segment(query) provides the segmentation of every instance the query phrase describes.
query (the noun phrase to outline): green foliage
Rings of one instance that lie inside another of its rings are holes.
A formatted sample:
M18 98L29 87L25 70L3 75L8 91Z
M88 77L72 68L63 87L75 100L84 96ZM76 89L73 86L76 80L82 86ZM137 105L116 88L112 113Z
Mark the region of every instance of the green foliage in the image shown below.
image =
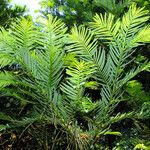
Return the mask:
M125 12L127 8L134 3L141 7L145 7L148 11L150 8L150 4L148 0L90 0L92 1L84 0L42 0L40 3L42 8L45 10L41 11L43 15L52 14L52 15L61 17L63 20L69 27L76 23L79 25L83 23L83 24L87 24L88 21L91 21L95 14L95 13L99 13L108 12L116 16L114 17L117 18L121 16Z
M66 24L70 27L71 26L75 23L80 24L85 23L86 25L89 20L90 22L95 14L95 13L108 12L118 16L124 12L124 9L130 5L132 1L130 0L119 0L121 1L113 0L90 0L92 1L84 0L42 0L41 5L44 9L42 12L43 15L46 15L50 13L56 16L57 16L61 17Z
M144 102L148 102L150 98L148 93L145 93L142 88L142 84L135 80L132 80L128 82L127 85L126 90L128 94L136 100L139 101Z
M144 94L140 83L130 80L142 71L149 67L149 63L146 61L141 65L131 68L128 72L124 72L132 61L131 57L136 47L150 41L149 37L150 30L146 23L149 19L148 12L142 8L137 8L134 3L125 14L120 19L116 20L112 14L100 14L95 16L90 24L89 28L82 26L74 26L69 34L66 33L67 29L65 25L61 20L49 15L47 19L43 18L35 25L31 20L23 18L17 20L13 23L8 31L1 29L0 38L0 60L1 64L0 79L0 90L2 96L14 97L16 101L23 102L24 107L31 106L27 113L20 112L22 117L8 116L7 113L0 113L1 120L6 121L1 126L1 130L6 129L4 124L8 124L10 128L23 127L27 130L32 125L39 126L52 126L56 129L53 132L55 136L52 142L52 147L54 147L66 142L65 149L80 149L85 150L90 148L94 149L102 137L111 136L122 136L121 132L111 129L112 125L121 121L127 118L131 118L134 120L139 119L135 113L130 110L125 113L115 111L119 103L124 100L124 86L127 86L126 92L132 97L137 96L133 88ZM45 133L45 149L49 149L51 145L49 144L47 132L42 131ZM92 91L97 90L99 97L90 96L89 88ZM9 71L4 67L13 65L17 64L16 68ZM106 46L103 47L98 43L99 41ZM147 111L147 106L140 111ZM58 137L59 133L63 134ZM54 5L52 3L48 5ZM57 129L58 135L56 135Z
M128 104L134 106L133 109L138 112L137 114L137 118L142 119L149 119L150 115L149 116L150 112L149 110L150 106L150 97L149 93L144 91L142 85L142 84L135 80L132 80L128 82L125 89L127 93L127 98L130 99L128 103L130 103Z
M136 1L141 8L141 6L144 7L142 6L147 7L145 8L149 10L150 8L150 4L149 0L136 0Z
M17 6L12 7L10 4L10 0L1 0L0 7L0 18L1 22L0 25L6 28L8 28L11 22L12 22L17 18L23 15L25 11L25 7L23 8L19 6L15 5Z
M137 144L134 149L135 150L139 149L144 150L148 150L148 147L143 144Z

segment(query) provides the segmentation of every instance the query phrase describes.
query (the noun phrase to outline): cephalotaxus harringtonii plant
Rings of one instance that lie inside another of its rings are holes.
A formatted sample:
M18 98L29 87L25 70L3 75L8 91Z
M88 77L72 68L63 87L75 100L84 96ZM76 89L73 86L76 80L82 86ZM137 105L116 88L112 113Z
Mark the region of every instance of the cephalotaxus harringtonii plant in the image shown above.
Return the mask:
M136 47L146 42L150 42L150 27L145 25L149 18L148 12L142 8L137 8L134 3L121 19L116 20L114 15L110 14L96 14L88 29L82 26L72 28L70 35L66 34L67 29L64 24L58 19L50 16L34 25L33 22L23 18L13 23L8 31L1 28L0 39L0 87L1 95L13 97L27 105L29 104L33 107L29 114L19 120L11 117L1 112L0 119L9 121L7 125L1 124L1 130L16 126L24 126L37 122L43 124L52 124L56 127L60 127L66 134L67 144L67 148L74 149L88 149L93 148L95 144L101 137L101 135L111 134L120 135L120 132L111 132L110 125L121 120L132 116L134 113L113 114L113 110L122 99L123 92L122 87L132 78L140 72L149 67L148 61L141 66L132 69L128 72L124 72L124 70L132 60L130 58ZM99 98L91 97L87 90L88 88L99 91ZM4 69L16 63L18 67L17 72L14 68L10 71ZM106 49L102 48L99 43L105 43Z

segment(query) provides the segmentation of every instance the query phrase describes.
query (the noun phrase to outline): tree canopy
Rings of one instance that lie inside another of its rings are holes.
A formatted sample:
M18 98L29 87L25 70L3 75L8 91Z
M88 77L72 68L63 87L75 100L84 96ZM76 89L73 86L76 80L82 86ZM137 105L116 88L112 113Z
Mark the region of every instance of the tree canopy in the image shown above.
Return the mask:
M58 16L63 19L64 22L69 26L73 26L74 23L78 24L78 25L83 23L85 24L89 21L91 21L95 14L98 13L102 13L109 12L115 15L116 18L121 16L124 12L126 10L127 10L130 5L134 2L136 2L139 6L143 6L145 5L148 10L150 8L150 4L148 1L142 0L42 0L41 5L43 7L43 11L41 11L45 16L50 13L51 14L55 16Z
M1 22L0 20L0 25L6 28L8 28L11 23L11 22L15 21L15 19L23 15L25 11L25 7L22 8L21 6L17 6L17 5L14 6L10 5L10 0L1 0L0 5L0 18Z

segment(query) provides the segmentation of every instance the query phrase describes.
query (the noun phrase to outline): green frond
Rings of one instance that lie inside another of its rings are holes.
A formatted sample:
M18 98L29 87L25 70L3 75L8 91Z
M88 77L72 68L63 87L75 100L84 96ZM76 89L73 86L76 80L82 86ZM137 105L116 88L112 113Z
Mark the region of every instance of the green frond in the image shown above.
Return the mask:
M42 88L47 89L48 87L54 89L52 88L57 88L57 86L61 79L62 75L63 56L63 53L59 52L51 53L50 51L49 55L46 53L40 53L37 64L38 64L37 68L38 72L37 73L37 77L39 80L39 84L40 84ZM41 62L42 59L42 64Z
M7 129L8 125L4 125L0 124L0 131L6 130Z
M107 14L105 13L104 17L101 13L100 15L96 14L94 18L92 19L94 19L93 22L90 23L90 27L94 30L93 31L97 38L98 38L104 41L104 42L115 41L119 31L120 27L120 23L119 18L116 22L115 20L115 16L111 14Z
M94 55L91 61L93 60L93 63L97 65L96 66L98 67L99 72L97 73L102 73L103 70L105 66L106 62L106 54L105 49L102 49L101 47L96 51L95 51ZM104 75L103 76L104 78Z
M147 16L147 15L149 11L144 9L144 7L142 8L137 8L136 4L134 2L130 7L127 13L123 16L122 21L121 28L122 26L122 32L124 31L127 36L125 37L131 36L133 32L134 33L136 32L134 31L139 31L140 28L144 26L142 25L144 25L147 20L148 22L149 16Z
M77 56L81 59L87 61L93 62L98 69L97 73L99 74L100 72L100 76L99 77L106 80L106 74L103 73L103 71L105 64L106 58L105 54L105 50L100 48L98 50L97 45L97 44L96 40L93 40L93 34L90 30L85 28L86 27L81 26L78 28L75 26L72 30L71 35L69 37L70 42L68 43L71 45L67 46L67 51L70 52L69 55L75 55L76 58Z
M64 65L65 67L72 66L73 66L74 62L77 62L78 61L77 57L75 53L70 53L66 54L66 56L64 58Z
M27 118L29 117L25 117L25 118L21 120L16 120L18 119L14 120L15 121L11 123L10 126L14 127L12 126L17 127L27 127L25 126L30 125L34 123L35 122L40 120L40 117L38 116L33 115L35 116L31 117Z
M52 48L54 49L52 50L58 51L62 46L63 45L65 44L66 40L67 34L65 34L67 30L67 28L63 22L59 19L56 17L51 16L53 15L48 15L48 19L43 18L39 19L39 24L41 27L41 29L39 29L43 32L39 35L37 35L41 38L38 41L41 45L46 47L48 50Z
M11 121L13 121L13 118L6 114L2 112L0 112L0 120Z
M10 56L14 57L13 54L13 48L14 40L10 35L10 30L9 32L3 28L0 28L0 54L2 55L12 55ZM3 56L5 57L7 56Z
M38 68L37 76L40 80L39 84L47 91L51 91L53 88L57 88L57 86L61 79L62 74L62 69L64 53L63 46L64 48L64 42L66 38L66 34L65 33L67 29L65 26L65 24L59 19L52 17L54 16L49 15L48 18L49 19L42 19L39 23L41 27L41 31L40 38L37 42L41 45L39 47L41 50L38 55L37 58L37 65L38 63L37 70Z
M117 86L119 88L120 88L125 84L131 79L137 75L139 73L145 70L149 67L149 63L145 62L144 64L143 62L143 65L136 68L134 68L131 70L129 71L131 72L126 73L126 74L123 78L118 81Z
M120 132L116 131L108 131L103 134L105 135L114 135L121 136L122 134Z
M149 16L147 15L149 11L144 9L145 8L137 8L136 4L135 3L131 5L128 11L123 17L121 23L121 29L120 34L124 35L123 36L124 41L126 41L126 44L130 43L130 40L135 40L131 38L133 37L133 38L135 37L136 39L136 34L145 26L145 22L149 20ZM138 42L140 42L139 40Z
M118 122L124 119L133 117L134 115L134 113L132 112L128 112L130 113L122 113L124 114L118 113L116 116L110 117L110 119L108 123L109 125L109 122L112 124L116 122Z
M55 18L51 16L48 16L48 19L43 19L39 25L37 26L33 24L33 22L27 19L23 18L19 19L11 25L11 30L7 33L4 29L2 33L0 34L5 34L5 38L1 36L2 40L0 41L2 52L3 55L8 52L9 48L11 49L11 54L15 60L16 63L20 65L20 69L21 68L23 73L31 77L33 82L34 81L36 85L39 85L40 89L40 90L44 90L47 94L47 99L51 99L52 94L51 91L55 88L57 88L57 86L61 79L62 73L63 58L64 52L63 48L64 46L64 42L66 38L66 34L65 33L67 29L64 23L59 19ZM7 37L10 37L10 40L7 40ZM4 66L4 61L3 59L3 64L0 64ZM8 41L6 46L6 44L5 39L7 42ZM5 62L6 60L8 58L5 58Z
M140 40L140 36L141 38L143 34L144 35L149 38L149 34L144 31L148 31L149 33L149 29L144 29L142 32L143 27L145 26L145 22L148 21L149 17L147 14L148 14L148 11L143 8L137 8L136 4L132 4L129 9L128 11L123 17L121 21L118 19L117 21L114 16L114 15L105 13L104 17L101 13L100 15L96 14L92 23L90 23L90 28L91 26L92 30L98 39L100 39L104 42L109 42L109 41L113 42L117 42L118 38L120 38L121 39L123 44L121 48L126 49L132 46L137 46L138 41L139 42L148 42L141 39L141 41Z
M66 71L67 75L69 75L69 77L67 79L66 83L63 83L61 86L62 91L66 94L69 99L76 100L81 100L83 96L85 82L91 77L92 77L92 73L93 75L95 71L95 66L92 64L94 63L81 61L79 62L74 62L73 66L69 67L68 68Z
M29 73L30 71L30 75L32 74L32 70L30 67L30 63L31 58L29 55L31 52L31 51L35 50L35 45L37 40L38 42L37 33L38 33L35 26L34 27L33 22L28 20L24 18L20 18L22 19L17 19L11 26L11 27L8 32L3 29L2 31L1 29L1 36L0 36L1 40L0 39L1 51L3 55L7 54L9 56L7 57L12 57L15 61L15 63L20 64L23 69L28 70ZM3 37L1 38L2 35ZM30 58L28 58L29 56Z
M0 112L0 120L6 121L9 122L13 122L14 120L12 117L2 112ZM4 124L1 123L0 126L0 131L6 130L6 129L10 128L9 124L4 125Z
M13 50L18 53L16 54L21 56L22 57L24 56L22 55L26 52L34 49L34 45L37 40L38 40L37 35L37 31L36 33L35 27L32 21L30 21L22 17L21 19L17 19L17 21L12 24L11 27L10 34L11 34L13 39L15 40L14 43L17 48Z
M0 72L0 89L15 83L15 79L13 75L11 73L7 72Z
M106 105L104 101L98 101L96 104L95 108L91 111L90 110L90 114L93 116L93 120L95 123L93 124L97 123L96 124L98 123L100 125L104 124L102 123L105 119L105 118L109 117L107 116L108 114L106 111Z
M135 44L138 43L150 43L150 26L147 26L139 32L131 43L131 46L133 42Z
M142 143L143 144L136 144L133 150L143 149L144 150L148 150L150 148L146 146Z
M138 119L149 119L150 117L150 102L144 102L141 108L140 112L137 116Z
M33 81L27 80L24 78L19 77L16 72L11 72L7 71L3 72L1 70L0 75L0 85L1 95L6 96L14 97L15 98L21 102L23 104L32 103L32 104L36 101L41 99L42 95L42 92L40 96L37 91L41 89L36 85L38 84L31 82ZM32 93L29 91L34 90L34 92ZM28 99L30 96L30 100Z
M97 43L94 39L93 41L93 36L92 32L88 29L84 28L86 27L80 26L78 29L75 25L73 29L72 27L71 34L69 36L69 44L71 45L67 46L67 51L73 53L75 53L78 57L79 55L82 59L90 61L92 57L92 56L95 51L97 47Z
M111 99L112 101L112 90L110 86L108 85L103 85L103 87L101 89L101 94L100 92L102 99L102 101L105 102L105 105L108 105L108 103Z
M113 112L120 101L122 101L123 91L122 87L131 79L144 70L149 70L150 63L145 62L143 65L131 70L127 74L125 71L127 64L133 61L130 58L134 52L133 47L135 47L146 42L150 42L149 31L150 31L149 26L145 27L145 23L149 18L147 15L148 12L142 8L137 8L134 3L123 17L122 20L116 20L114 15L110 14L96 14L94 21L90 24L91 30L82 26L78 27L73 27L70 34L66 34L67 29L64 23L59 19L50 15L46 18L41 19L36 25L31 21L25 18L19 19L11 25L11 29L7 31L1 28L0 35L0 69L4 70L4 67L13 63L18 64L19 68L18 71L12 70L11 72L7 71L0 72L0 90L3 96L9 96L21 101L23 106L29 103L32 107L31 116L20 120L12 119L10 117L0 113L0 119L11 122L9 126L24 126L29 125L36 121L37 122L54 125L59 130L63 130L69 143L68 148L83 149L89 149L89 143L95 142L95 138L108 134L117 135L122 135L118 132L112 131L108 128L113 124L126 118L132 118L134 113L114 114ZM149 103L145 103L139 112L139 116L134 116L138 118L142 117L145 118L149 117ZM95 92L100 92L99 98L91 97L91 93L87 93L89 89L93 92L92 90L98 90ZM103 42L106 48L98 47L98 41ZM80 114L81 119L86 125L81 125L77 114ZM0 130L6 129L6 126L0 125ZM65 50L67 50L67 54L65 56Z
M0 53L0 69L1 69L7 66L11 66L13 64L14 60L10 55L6 54Z

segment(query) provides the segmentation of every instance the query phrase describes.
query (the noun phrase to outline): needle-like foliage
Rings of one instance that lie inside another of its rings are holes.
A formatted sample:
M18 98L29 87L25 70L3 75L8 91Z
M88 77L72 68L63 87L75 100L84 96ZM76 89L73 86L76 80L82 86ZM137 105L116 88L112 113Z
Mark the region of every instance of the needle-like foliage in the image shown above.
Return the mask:
M53 124L56 128L59 127L65 134L67 141L67 149L82 149L94 148L94 144L99 140L101 136L110 134L117 135L122 134L118 132L111 132L110 128L111 124L115 123L123 119L133 117L133 113L113 113L119 102L123 100L123 86L132 78L142 71L148 68L149 64L146 62L142 65L125 72L126 68L132 61L131 57L134 52L136 47L146 42L150 42L150 27L145 25L149 18L148 12L141 8L137 8L134 3L121 19L116 20L112 14L96 14L88 29L82 26L78 27L73 27L70 34L66 34L67 29L64 24L58 19L51 16L40 21L35 25L30 21L24 18L13 23L8 31L1 28L0 39L0 90L3 96L9 96L14 97L18 100L24 102L24 105L31 104L33 108L27 119L25 116L24 120L10 119L10 126L19 124L22 126L35 122L39 122L43 124ZM95 90L96 88L99 98L91 96L89 90ZM5 120L4 114L0 114L0 119ZM12 67L14 64L14 68L9 69L6 67ZM54 140L53 147L56 144ZM103 42L104 46L100 47Z

